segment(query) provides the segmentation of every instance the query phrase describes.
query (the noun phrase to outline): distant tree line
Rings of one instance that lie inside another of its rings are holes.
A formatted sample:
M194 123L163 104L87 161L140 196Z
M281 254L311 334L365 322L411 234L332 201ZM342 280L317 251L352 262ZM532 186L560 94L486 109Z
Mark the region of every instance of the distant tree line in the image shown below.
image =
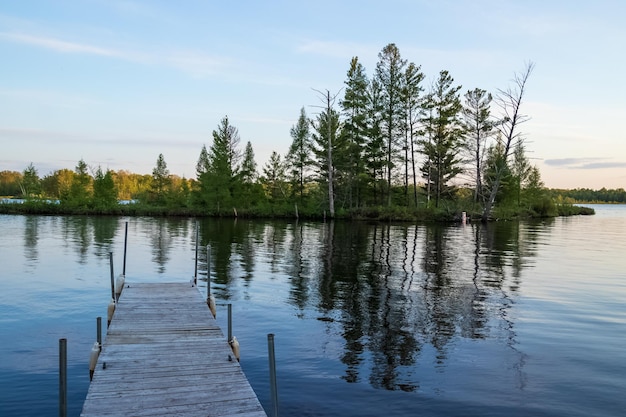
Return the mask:
M604 187L598 190L594 190L586 188L569 189L550 189L549 192L554 198L569 201L573 203L613 203L626 204L626 192L623 188L613 189L606 189Z
M533 67L531 63L514 78L512 87L492 94L478 88L467 90L464 96L448 71L441 71L429 87L425 86L421 67L402 58L396 44L388 44L379 54L374 73L370 78L357 57L351 58L342 95L319 91L321 104L316 115L309 118L304 107L290 131L292 142L285 155L274 151L265 165L259 169L250 141L243 148L237 129L225 115L213 132L210 146L203 145L196 163L196 179L186 179L170 174L164 156L159 154L151 176L89 167L81 159L74 170L62 169L40 178L32 163L22 173L0 172L0 194L55 199L61 207L76 210L107 211L119 207L118 200L134 200L136 204L173 212L212 215L331 216L413 218L435 214L451 217L463 210L483 219L522 213L533 215L555 215L556 205L543 186L539 170L529 163L519 125L528 118L520 112L526 84Z

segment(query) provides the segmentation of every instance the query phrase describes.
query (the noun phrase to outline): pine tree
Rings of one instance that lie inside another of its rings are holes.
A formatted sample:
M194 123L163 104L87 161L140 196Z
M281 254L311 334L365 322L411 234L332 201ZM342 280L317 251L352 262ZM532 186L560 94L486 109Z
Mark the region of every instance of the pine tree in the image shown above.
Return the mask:
M334 218L335 208L334 202L335 196L335 188L336 174L335 155L341 153L340 149L344 143L340 141L339 130L339 114L329 106L326 111L320 113L312 124L315 132L312 134L313 150L317 162L318 180L320 184L325 184L328 189L329 216Z
M238 185L234 188L236 192L235 197L235 203L243 208L248 208L259 205L266 199L261 185L258 181L257 162L256 164L253 148L251 143L247 142L243 155L243 159L241 165L236 181Z
M484 157L487 143L486 142L495 132L495 121L491 118L490 107L492 99L492 95L481 89L477 88L466 92L465 97L465 103L463 109L463 121L466 141L465 145L469 155L469 161L472 163L475 183L474 201L478 202L484 197L482 176Z
M378 54L379 60L376 67L376 78L381 87L383 104L382 109L382 114L383 130L386 143L386 160L387 198L387 205L391 205L391 197L392 173L395 163L398 158L398 146L399 138L402 134L402 127L404 123L404 119L402 98L403 74L407 61L401 58L399 50L394 43L390 43Z
M240 168L239 163L241 156L239 148L240 137L237 129L229 123L228 116L225 116L220 122L217 129L213 131L213 142L208 152L208 163L206 172L202 173L199 178L201 200L205 205L219 213L223 209L229 207L235 202L233 198L237 191L236 189L240 183L238 180L237 175Z
M462 86L453 86L453 79L446 70L440 72L440 76L436 82L431 93L427 96L425 104L428 114L424 121L426 138L420 141L422 152L428 157L422 168L423 177L427 179L427 186L435 193L435 206L438 207L441 199L452 194L453 188L447 183L462 172L460 154L463 129L459 118L462 107L458 91Z
M209 158L208 151L207 153L206 145L203 145L200 155L196 164L196 178L199 179L203 174L207 173L210 167Z
M75 173L72 178L72 182L67 195L61 197L61 200L71 206L78 208L83 207L87 207L91 199L92 193L92 178L88 172L88 167L84 160L81 159L78 163L75 169Z
M255 159L254 152L252 146L252 144L248 141L245 148L243 156L243 160L241 165L240 174L240 179L243 184L252 184L256 180L257 176L257 165Z
M303 107L300 112L300 115L296 124L291 128L290 132L292 139L289 151L286 158L290 169L290 174L292 185L292 192L298 195L300 203L302 203L305 188L308 177L308 172L313 162L311 156L311 141L310 122Z
M155 167L152 172L151 191L151 199L153 203L161 205L166 203L166 198L171 189L171 181L170 174L163 156L163 154L159 154Z
M373 205L381 205L384 194L383 187L384 181L385 153L385 139L383 133L383 105L382 90L378 81L375 79L370 82L367 95L368 100L367 117L367 140L365 146L364 152L367 180L371 188L373 196Z
M425 76L421 71L421 67L410 62L404 74L404 79L402 93L402 100L404 104L404 109L403 113L405 117L404 131L405 135L405 142L403 147L405 152L404 160L405 162L405 197L408 201L409 167L411 163L414 205L417 206L417 177L415 159L415 139L419 136L418 127L419 120L421 116L422 100L421 93L423 89L420 85Z
M263 168L263 175L261 181L265 188L268 197L271 202L275 203L283 201L287 197L285 167L280 154L274 151L271 155L269 160Z
M369 83L363 65L359 62L357 57L353 57L347 75L346 86L344 98L340 103L344 119L342 126L342 132L347 142L347 150L346 173L349 188L348 192L349 206L360 205L361 194L365 175L365 165L363 160L367 135L368 101L367 91Z

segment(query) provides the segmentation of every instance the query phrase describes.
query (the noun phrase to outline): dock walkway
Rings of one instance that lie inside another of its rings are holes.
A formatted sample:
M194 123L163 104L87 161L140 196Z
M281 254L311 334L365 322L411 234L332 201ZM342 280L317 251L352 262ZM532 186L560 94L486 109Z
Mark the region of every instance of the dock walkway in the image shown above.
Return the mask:
M123 291L107 333L91 384L81 413L81 417L106 416L214 416L267 417L216 321L211 314L200 292L189 283L132 284L128 282Z

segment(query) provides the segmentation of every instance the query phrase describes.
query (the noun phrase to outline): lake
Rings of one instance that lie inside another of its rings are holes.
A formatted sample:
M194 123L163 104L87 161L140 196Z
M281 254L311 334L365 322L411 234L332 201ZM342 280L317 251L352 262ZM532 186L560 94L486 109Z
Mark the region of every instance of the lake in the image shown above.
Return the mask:
M199 223L200 249L198 263L200 291L206 292L207 262L206 245L211 245L211 290L218 302L217 320L226 332L226 303L233 304L233 332L241 344L242 366L266 411L271 409L267 352L267 333L275 333L280 416L623 416L626 404L626 205L594 206L597 215L483 225L424 225L353 222L304 222L201 219ZM96 316L104 316L111 296L109 252L113 252L115 276L123 271L124 225L128 222L127 282L189 281L194 274L196 223L195 219L0 215L0 415L4 417L58 415L58 339L68 338L68 415L78 417L89 385L88 358L96 336Z

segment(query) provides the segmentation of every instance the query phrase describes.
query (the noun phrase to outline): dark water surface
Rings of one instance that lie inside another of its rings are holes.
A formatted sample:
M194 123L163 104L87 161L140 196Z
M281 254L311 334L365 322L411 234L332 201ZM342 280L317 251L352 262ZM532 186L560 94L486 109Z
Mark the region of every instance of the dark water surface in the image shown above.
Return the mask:
M551 219L537 222L505 222L488 225L448 226L394 224L271 222L239 220L201 220L200 229L201 245L211 244L212 291L220 304L233 303L234 332L242 347L242 367L265 408L270 411L266 334L275 333L280 416L623 416L626 409L626 206L596 206L596 216ZM195 221L191 219L88 217L0 216L0 417L58 415L58 339L68 338L69 415L78 417L88 388L88 356L96 335L96 316L105 316L110 294L109 251L114 253L115 275L122 271L124 224L129 221L129 241L126 273L128 282L187 281L194 275ZM206 253L202 249L199 262L200 290L206 292ZM226 306L218 306L218 321L226 329Z

